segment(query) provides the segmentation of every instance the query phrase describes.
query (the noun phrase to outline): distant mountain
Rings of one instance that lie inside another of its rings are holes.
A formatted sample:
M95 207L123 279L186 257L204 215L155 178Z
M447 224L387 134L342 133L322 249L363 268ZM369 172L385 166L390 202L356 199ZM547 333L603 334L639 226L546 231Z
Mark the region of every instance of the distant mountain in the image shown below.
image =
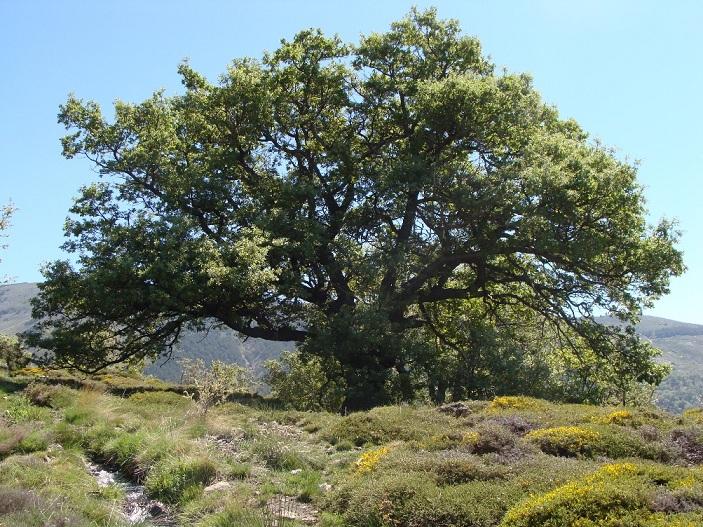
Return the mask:
M146 368L146 373L168 381L179 381L181 374L181 368L177 359L187 357L201 357L208 363L217 360L252 367L256 374L263 373L263 364L266 360L278 358L282 352L294 349L294 344L286 342L273 342L251 338L245 340L237 336L235 332L227 328L217 328L206 332L196 332L188 331L184 333L171 359L167 361L157 361ZM35 283L19 283L0 286L0 333L13 334L29 329L32 325L30 299L37 294L38 289Z
M685 323L658 317L644 316L638 326L638 333L648 339L663 352L662 360L673 364L673 372L657 391L657 401L660 406L668 410L677 412L689 407L701 404L703 395L703 325ZM183 357L202 357L206 362L221 360L251 367L260 374L264 361L278 357L282 351L293 349L293 343L270 342L259 339L243 339L230 329L222 328L212 330L206 333L187 332L180 342L172 360L156 363L147 367L147 373L168 381L178 381L182 372L176 359ZM12 334L23 331L32 326L30 301L37 291L37 285L30 282L0 286L0 333ZM605 319L601 322L616 323L613 319Z

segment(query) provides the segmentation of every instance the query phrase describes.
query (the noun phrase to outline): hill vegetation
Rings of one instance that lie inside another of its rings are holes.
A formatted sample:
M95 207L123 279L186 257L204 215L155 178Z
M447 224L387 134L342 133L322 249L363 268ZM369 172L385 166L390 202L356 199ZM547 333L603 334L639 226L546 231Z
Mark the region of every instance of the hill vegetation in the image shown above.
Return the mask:
M121 527L127 525L124 490L117 482L95 479L102 469L115 471L145 489L150 511L140 524L204 527L243 527L309 524L330 527L464 526L539 527L550 526L633 527L702 526L703 522L703 414L700 410L690 410L678 417L651 409L556 404L525 397L499 397L489 401L466 401L439 408L424 406L388 406L349 415L281 410L278 401L247 397L222 404L203 414L189 397L176 393L178 387L162 384L121 398L104 392L109 383L139 385L139 378L113 377L92 381L79 389L40 383L28 376L2 381L0 404L0 524L26 527L65 526Z

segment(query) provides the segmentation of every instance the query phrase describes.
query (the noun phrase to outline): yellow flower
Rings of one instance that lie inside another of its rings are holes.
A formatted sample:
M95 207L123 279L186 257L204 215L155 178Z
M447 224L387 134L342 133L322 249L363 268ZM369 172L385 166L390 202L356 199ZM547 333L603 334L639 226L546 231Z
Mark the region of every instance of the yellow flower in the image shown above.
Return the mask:
M356 467L356 474L364 474L373 471L383 456L384 456L391 450L387 447L379 447L379 448L367 451L362 454L355 463Z
M612 412L603 418L603 421L608 424L623 424L633 419L633 414L627 410L618 410Z

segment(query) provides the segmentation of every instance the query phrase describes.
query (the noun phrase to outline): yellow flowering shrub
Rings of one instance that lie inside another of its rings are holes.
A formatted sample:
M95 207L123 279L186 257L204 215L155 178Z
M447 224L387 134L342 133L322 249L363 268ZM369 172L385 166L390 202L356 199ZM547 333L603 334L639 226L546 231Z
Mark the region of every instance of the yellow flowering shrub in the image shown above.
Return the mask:
M364 474L373 471L379 462L390 450L388 447L379 447L365 452L359 457L355 463L356 471L357 474Z
M493 410L510 409L515 409L519 410L536 408L540 406L540 401L537 400L530 397L520 396L500 396L494 398L489 405L489 409Z
M564 456L590 455L597 445L600 435L598 432L580 427L573 426L558 427L534 430L530 432L525 436L528 441L538 444L545 453Z
M650 506L650 497L657 488L674 490L677 480L681 480L681 472L687 469L629 463L616 463L603 466L592 474L566 484L546 493L532 496L509 509L501 522L500 527L605 527L628 526L651 527L700 525L698 514L674 514L654 513ZM703 491L703 480L694 478L696 484Z
M42 368L38 367L24 367L17 371L17 374L24 376L31 376L38 377L46 375L46 370Z
M461 440L461 444L466 445L473 445L477 444L480 438L479 432L473 431L468 431L470 432L465 432L462 436Z
M703 408L690 408L682 412L682 416L685 423L703 424Z
M626 424L632 421L634 416L630 411L626 410L618 410L610 413L603 418L602 421L607 424L617 424L619 425Z

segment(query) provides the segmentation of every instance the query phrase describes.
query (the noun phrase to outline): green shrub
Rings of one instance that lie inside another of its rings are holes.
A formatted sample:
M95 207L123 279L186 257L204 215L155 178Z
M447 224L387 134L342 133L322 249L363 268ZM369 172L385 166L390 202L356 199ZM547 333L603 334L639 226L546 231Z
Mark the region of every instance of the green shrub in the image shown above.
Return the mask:
M17 451L23 453L28 453L47 450L48 446L48 441L45 433L38 432L32 432L20 440L17 446Z
M369 412L352 413L348 416L338 420L320 434L323 438L334 444L344 440L349 441L358 447L368 443L378 445L397 440L408 441L422 441L432 436L445 434L457 429L457 423L454 419L428 408L418 409L400 406L377 407Z
M509 467L496 463L488 464L473 456L457 458L440 459L433 469L437 483L441 485L453 485L475 481L482 481L506 478L510 473Z
M356 527L381 526L420 526L429 525L474 527L495 525L505 513L506 509L523 495L520 489L504 482L490 482L478 481L454 486L438 487L425 474L389 472L374 478L357 478L336 494L336 511L343 515L345 525Z
M72 406L66 409L64 413L64 421L68 423L79 425L85 425L94 423L97 418L97 412L92 408L78 405L76 406Z
M33 405L27 396L7 396L4 418L12 424L25 423L35 421L48 421L51 416L50 412L45 408L41 408Z
M64 408L75 402L76 395L76 391L64 386L51 385L34 382L26 387L24 391L25 396L35 405L40 406L47 406L53 408Z
M252 452L258 456L268 467L274 470L288 470L314 468L321 468L320 462L280 442L270 439L262 439L254 442L252 448Z
M530 441L538 444L542 451L549 454L561 456L574 456L579 455L592 456L596 450L600 438L600 434L592 430L574 426L559 427L535 430L527 434L526 438Z
M631 430L617 427L600 425L587 427L567 426L534 430L525 436L527 440L538 445L542 451L548 454L559 456L579 456L592 457L598 455L614 458L635 457L657 460L665 459L669 456L663 446L657 443L645 440L642 436Z
M267 371L264 380L271 389L272 396L278 399L286 406L300 410L311 411L317 411L326 410L334 412L339 411L343 403L345 386L340 376L329 377L328 373L333 371L340 366L330 358L321 358L317 356L304 356L297 352L284 352L278 360L267 361L264 365Z
M221 361L212 361L208 367L202 359L181 359L184 381L193 385L196 391L194 399L199 410L202 414L206 414L210 408L227 400L228 397L239 392L250 392L253 384L253 378L250 370L236 364L228 364Z
M124 467L130 465L134 465L137 457L144 449L146 444L146 435L142 432L121 432L114 436L111 440L106 443L102 449L103 455L107 457L110 463Z
M182 458L168 458L161 461L152 468L145 481L145 487L148 494L153 497L169 503L174 503L191 499L196 496L202 488L212 482L217 472L217 465L207 457L184 457Z
M209 516L197 523L196 527L269 527L273 524L263 511L244 508L240 505L233 504L228 506L225 510L216 514Z

